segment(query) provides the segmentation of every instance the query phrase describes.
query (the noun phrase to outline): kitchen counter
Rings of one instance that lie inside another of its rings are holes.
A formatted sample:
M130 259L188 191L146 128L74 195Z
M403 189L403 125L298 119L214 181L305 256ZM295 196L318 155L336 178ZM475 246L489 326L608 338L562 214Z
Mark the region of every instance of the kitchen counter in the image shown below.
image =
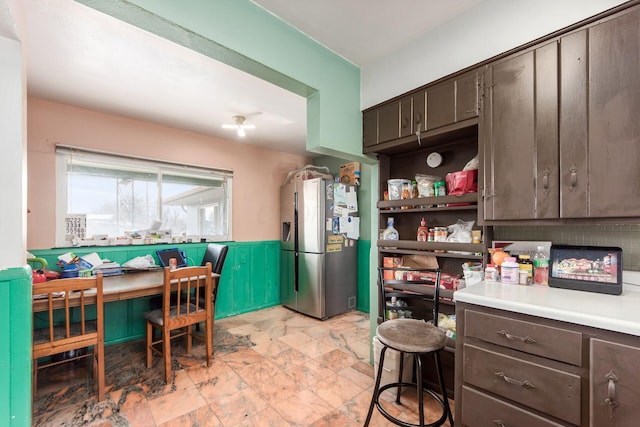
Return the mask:
M621 295L612 295L548 287L537 285L524 286L482 282L455 292L454 301L483 306L551 319L623 333L640 336L640 287L637 272L624 273L623 291Z

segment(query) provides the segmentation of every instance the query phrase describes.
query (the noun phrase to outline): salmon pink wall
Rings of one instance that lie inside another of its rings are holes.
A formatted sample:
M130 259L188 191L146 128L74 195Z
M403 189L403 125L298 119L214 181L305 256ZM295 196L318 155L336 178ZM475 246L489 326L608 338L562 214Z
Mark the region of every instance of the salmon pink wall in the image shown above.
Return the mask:
M29 97L27 103L28 206L27 239L27 249L41 249L55 246L55 145L59 144L182 163L230 170L234 171L233 194L233 241L279 240L279 188L289 171L299 168L311 162L309 158L256 147L245 144L122 117Z

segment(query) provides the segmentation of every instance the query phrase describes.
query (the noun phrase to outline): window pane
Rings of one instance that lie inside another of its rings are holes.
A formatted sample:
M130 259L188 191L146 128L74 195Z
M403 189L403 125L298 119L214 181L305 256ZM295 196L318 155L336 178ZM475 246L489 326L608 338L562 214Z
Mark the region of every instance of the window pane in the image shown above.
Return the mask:
M154 232L160 229L162 236L185 236L189 238L204 237L219 240L230 239L229 223L231 173L162 163L88 152L68 152L61 148L59 153L67 159L64 163L67 172L58 175L58 179L67 181L63 186L67 191L66 211L58 216L62 222L66 214L87 214L87 238L97 235L106 235L111 238L123 236L132 232L143 234L152 228Z

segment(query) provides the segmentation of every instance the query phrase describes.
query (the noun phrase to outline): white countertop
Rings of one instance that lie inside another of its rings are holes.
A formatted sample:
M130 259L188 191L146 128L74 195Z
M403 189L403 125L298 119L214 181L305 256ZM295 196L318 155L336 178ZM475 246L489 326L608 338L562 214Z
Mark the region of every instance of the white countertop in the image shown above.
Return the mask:
M546 318L640 336L640 286L628 282L638 283L636 274L625 272L624 276L623 291L621 295L609 295L597 293L563 289L537 285L524 286L482 282L455 292L454 297L455 301L473 304Z

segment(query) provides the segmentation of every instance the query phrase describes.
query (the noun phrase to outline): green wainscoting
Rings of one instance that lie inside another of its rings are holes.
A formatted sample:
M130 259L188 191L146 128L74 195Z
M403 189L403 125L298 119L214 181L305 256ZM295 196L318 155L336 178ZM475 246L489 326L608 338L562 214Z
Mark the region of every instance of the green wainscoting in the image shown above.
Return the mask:
M248 312L280 304L279 281L280 241L260 241L256 242L224 242L230 247L221 276L215 315L217 319ZM157 263L156 250L171 247L176 247L186 252L189 265L200 265L207 243L182 244L144 245L96 247L60 248L44 250L30 250L35 256L46 259L51 269L55 269L57 259L59 255L70 251L79 256L95 252L102 258L106 258L121 264L135 257L151 254ZM149 309L149 297L107 303L105 307L105 344L111 345L135 339L139 339L145 337L145 324L142 314Z
M280 241L258 241L254 242L224 242L230 247L222 273L217 299L215 318L219 319L257 310L280 304L279 270L280 266ZM121 264L137 256L152 255L158 263L155 253L159 249L176 247L186 252L189 265L200 265L207 243L182 244L144 245L70 248L61 248L42 250L30 250L36 256L46 259L51 269L55 269L57 259L59 255L70 251L79 256L95 252L102 258L106 258ZM149 309L149 297L107 303L105 307L105 344L111 345L131 340L143 338L145 334L145 324L142 314ZM369 291L369 254L372 242L360 240L358 246L358 287L357 310L369 313L370 296Z
M364 240L360 239L358 242L358 274L357 297L357 310L362 312L369 313L370 311L370 262L371 240Z
M32 334L31 311L31 271L29 267L0 270L0 336L0 426L30 426L32 422L31 401L32 397L31 372L31 350Z

